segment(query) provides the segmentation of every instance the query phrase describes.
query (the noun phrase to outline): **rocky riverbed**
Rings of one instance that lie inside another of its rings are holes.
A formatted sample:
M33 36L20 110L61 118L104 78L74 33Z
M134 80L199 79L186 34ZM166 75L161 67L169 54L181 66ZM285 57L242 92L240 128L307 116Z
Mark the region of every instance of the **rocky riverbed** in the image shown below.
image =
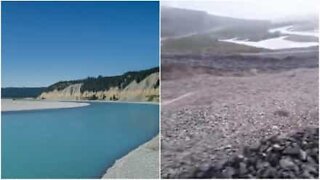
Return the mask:
M308 128L302 131L297 132L292 135L287 137L275 136L265 140L261 140L261 142L254 146L244 148L243 153L233 157L232 159L212 166L211 165L203 166L196 170L193 177L202 178L310 178L314 179L319 178L319 128Z
M318 68L312 66L308 68L302 62L289 68L281 68L274 71L257 71L253 72L249 69L244 71L246 75L240 75L236 73L224 73L228 71L233 72L233 67L224 69L220 74L215 74L216 69L208 66L188 67L190 71L175 69L171 71L164 71L161 75L167 77L162 82L162 100L161 129L162 133L161 174L162 178L180 178L203 177L208 175L198 174L200 168L207 173L206 169L230 160L235 156L242 153L243 149L258 143L262 138L269 138L277 135L286 136L309 127L314 128L318 127L319 110L318 99ZM238 172L234 169L228 174L214 174L211 176L236 177ZM302 175L290 174L288 175L276 175L277 177L292 176L302 177ZM288 65L293 62L287 58L286 62L280 62ZM261 176L252 172L250 176L257 177ZM311 173L310 178L317 175ZM305 173L303 176L310 176Z

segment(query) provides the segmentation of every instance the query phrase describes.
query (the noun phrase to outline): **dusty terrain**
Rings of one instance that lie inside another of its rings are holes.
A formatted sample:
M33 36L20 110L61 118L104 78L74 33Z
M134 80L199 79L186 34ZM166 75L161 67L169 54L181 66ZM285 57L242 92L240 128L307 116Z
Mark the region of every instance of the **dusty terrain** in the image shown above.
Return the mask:
M261 139L270 137L277 134L286 135L308 127L318 127L318 55L309 53L298 57L273 58L245 57L228 57L227 62L223 57L217 60L209 57L198 57L183 56L178 58L170 56L163 61L161 90L162 100L162 108L161 131L162 135L161 174L162 178L184 178L195 177L195 172L201 169L205 169L209 166L215 166L241 152L245 146L252 146L258 143Z

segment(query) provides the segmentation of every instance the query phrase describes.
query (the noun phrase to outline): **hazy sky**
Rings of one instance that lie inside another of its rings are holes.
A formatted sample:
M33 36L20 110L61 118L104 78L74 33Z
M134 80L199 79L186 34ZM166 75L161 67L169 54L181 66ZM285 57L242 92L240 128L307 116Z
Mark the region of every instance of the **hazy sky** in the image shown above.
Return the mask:
M291 18L297 16L314 15L318 14L319 8L319 4L320 0L214 0L206 1L202 0L194 1L166 1L161 1L161 5L176 7L206 11L212 14L234 17L238 18L253 19L262 19L273 20L281 18Z
M121 74L127 71L138 70L159 66L159 2L2 2L2 87L41 86L47 86L61 80L71 80L101 75L116 75Z

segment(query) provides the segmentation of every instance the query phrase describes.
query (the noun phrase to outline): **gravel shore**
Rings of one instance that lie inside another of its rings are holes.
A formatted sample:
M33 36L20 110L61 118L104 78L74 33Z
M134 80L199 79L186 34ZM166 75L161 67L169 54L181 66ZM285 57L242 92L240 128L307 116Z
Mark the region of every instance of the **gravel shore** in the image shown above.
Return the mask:
M281 134L284 135L296 132L307 127L318 127L318 68L300 68L277 73L265 73L249 76L240 77L238 76L217 76L205 74L194 75L178 79L162 81L162 103L167 104L162 106L161 133L162 131L161 176L164 178L187 178L194 177L197 169L221 163L235 155L241 153L243 148L258 143L261 139ZM186 94L189 95L182 98L178 98ZM177 99L173 103L172 99Z
M29 110L46 109L51 109L68 108L72 108L85 106L89 105L89 103L85 103L67 102L52 101L36 100L23 100L25 99L20 100L6 99L2 99L1 102L1 110L2 112L15 111Z
M113 166L107 170L106 174L103 177L103 179L117 178L126 179L159 179L159 136L156 137L132 151L121 159L117 160Z

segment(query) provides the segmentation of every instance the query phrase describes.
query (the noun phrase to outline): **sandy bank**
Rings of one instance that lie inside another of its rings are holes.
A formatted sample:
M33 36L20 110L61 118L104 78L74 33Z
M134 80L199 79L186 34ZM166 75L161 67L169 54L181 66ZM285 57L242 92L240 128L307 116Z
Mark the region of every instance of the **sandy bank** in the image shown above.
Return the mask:
M145 104L158 105L161 103L157 102L141 101L116 101L100 100L67 100L70 102L89 102L104 103L122 103L137 104ZM62 99L61 101L63 101Z
M18 100L6 99L2 99L1 102L1 110L2 112L13 111L29 110L44 109L50 109L65 108L69 108L80 107L89 105L89 103L85 103L67 102L52 101L28 100Z
M117 160L113 166L107 170L106 174L102 177L103 179L114 178L119 178L142 179L159 179L159 136L156 137L132 151L121 159Z

